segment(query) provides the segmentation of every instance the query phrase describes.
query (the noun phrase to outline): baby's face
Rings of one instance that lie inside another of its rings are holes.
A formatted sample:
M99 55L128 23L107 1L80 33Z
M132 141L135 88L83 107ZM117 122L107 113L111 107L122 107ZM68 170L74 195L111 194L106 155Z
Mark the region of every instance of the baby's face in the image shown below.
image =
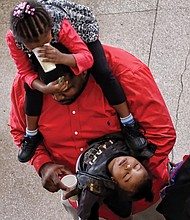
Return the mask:
M42 35L38 38L34 40L36 41L31 42L27 42L23 40L22 42L28 50L32 51L34 49L40 47L42 47L44 44L49 43L51 42L52 38L51 30L49 30L49 31L43 34L40 34Z
M122 156L115 158L109 163L108 168L109 171L112 177L119 185L122 189L132 194L135 193L138 188L138 186L142 184L142 182L146 181L149 175L148 174L148 173L142 164L137 160L133 157L129 156Z

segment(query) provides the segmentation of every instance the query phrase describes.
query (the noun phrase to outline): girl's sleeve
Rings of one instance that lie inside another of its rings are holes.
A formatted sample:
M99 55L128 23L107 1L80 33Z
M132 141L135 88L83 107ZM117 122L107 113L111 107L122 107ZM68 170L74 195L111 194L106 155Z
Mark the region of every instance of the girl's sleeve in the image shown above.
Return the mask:
M14 39L14 37L11 31L8 31L6 37L6 41L9 48L10 53L16 65L18 72L18 74L20 74L23 81L25 82L32 88L31 84L38 77L37 73L33 71L32 67L27 54L23 51L18 48Z
M61 43L71 52L75 59L77 66L76 68L71 68L73 72L77 75L86 70L92 67L93 63L93 59L92 55L88 49L88 48L84 42L82 40L75 30L71 25L68 20L64 19L62 23L58 39L59 42Z

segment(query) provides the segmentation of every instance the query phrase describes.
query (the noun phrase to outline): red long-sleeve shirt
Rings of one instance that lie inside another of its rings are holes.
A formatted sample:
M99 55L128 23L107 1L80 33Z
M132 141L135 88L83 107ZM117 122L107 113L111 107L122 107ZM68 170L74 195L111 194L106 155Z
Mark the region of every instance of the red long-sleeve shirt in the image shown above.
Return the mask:
M71 52L75 59L77 67L75 68L71 68L76 75L77 75L84 71L85 70L89 69L93 64L93 59L92 55L85 44L75 30L71 25L65 18L62 23L58 38L58 42L62 44ZM7 44L9 48L10 52L11 55L14 60L15 63L18 70L18 74L20 74L23 80L32 88L31 83L39 76L33 70L27 54L23 51L18 48L15 41L12 31L8 30L6 37Z
M43 163L52 162L65 165L73 171L75 171L75 164L78 157L87 147L86 141L120 130L118 118L114 109L109 105L100 88L91 75L83 93L77 98L75 102L69 105L61 105L53 99L51 95L44 95L44 99L42 113L39 120L39 129L44 137L44 146L39 146L31 162L38 172ZM132 55L125 51L114 47L104 46L105 52L111 68L113 72L120 82L125 92L130 110L138 122L141 122L146 131L146 135L147 139L158 146L155 155L149 161L148 166L150 170L156 178L153 181L153 190L155 194L155 203L159 198L159 192L160 188L167 180L168 176L167 169L168 155L174 145L176 136L174 128L167 108L160 92L156 84L148 67ZM10 121L11 133L14 138L15 143L19 145L25 131L25 118L23 105L24 101L24 89L20 86L22 82L21 76L16 75L11 94L12 104ZM152 205L143 201L134 202L133 209L133 213L141 211ZM110 218L110 210L107 212L108 219L118 219L112 214ZM106 208L103 209L106 213Z

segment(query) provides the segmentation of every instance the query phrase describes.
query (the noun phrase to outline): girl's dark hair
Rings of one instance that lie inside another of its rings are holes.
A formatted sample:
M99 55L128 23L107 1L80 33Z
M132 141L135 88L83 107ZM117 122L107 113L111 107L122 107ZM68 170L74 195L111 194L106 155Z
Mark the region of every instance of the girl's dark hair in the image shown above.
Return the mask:
M152 181L153 179L157 179L158 178L154 175L152 173L149 169L147 165L147 161L146 160L142 162L141 162L144 167L146 170L148 174L148 178L144 181L143 182L143 183L139 185L137 189L135 194L131 196L132 200L136 201L141 199L145 199L145 201L150 202L152 202L154 198L154 195L152 189Z
M39 36L43 34L48 32L52 27L52 22L51 18L46 10L38 3L34 1L28 1L26 2L22 2L19 4L12 10L11 15L10 24L11 22L11 29L16 40L20 42L23 40L27 42L34 42L38 40Z
M154 197L154 195L152 191L152 181L151 179L147 179L142 185L141 184L139 188L138 186L138 191L132 196L132 200L135 201L142 199L145 199L145 201L150 202L152 202Z

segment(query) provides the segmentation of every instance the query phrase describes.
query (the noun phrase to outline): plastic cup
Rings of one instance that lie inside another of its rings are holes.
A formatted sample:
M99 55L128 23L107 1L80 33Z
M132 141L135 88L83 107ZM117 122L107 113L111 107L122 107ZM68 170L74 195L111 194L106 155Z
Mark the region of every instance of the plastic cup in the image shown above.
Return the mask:
M77 184L77 179L75 175L73 175L69 174L69 175L64 176L61 180L64 185L68 187L70 191L74 190L76 188ZM76 195L73 196L68 199L71 201L76 201L78 198L78 196ZM65 195L65 194L69 192L62 190L62 194L61 196Z
M33 48L33 52L38 60L44 71L44 72L48 72L56 68L56 65L55 64L50 62L46 62L42 61L42 58L37 56L39 55L37 54L40 54L38 52L41 48L42 50L42 47L38 47L34 49ZM47 45L49 45L49 43L44 44Z

